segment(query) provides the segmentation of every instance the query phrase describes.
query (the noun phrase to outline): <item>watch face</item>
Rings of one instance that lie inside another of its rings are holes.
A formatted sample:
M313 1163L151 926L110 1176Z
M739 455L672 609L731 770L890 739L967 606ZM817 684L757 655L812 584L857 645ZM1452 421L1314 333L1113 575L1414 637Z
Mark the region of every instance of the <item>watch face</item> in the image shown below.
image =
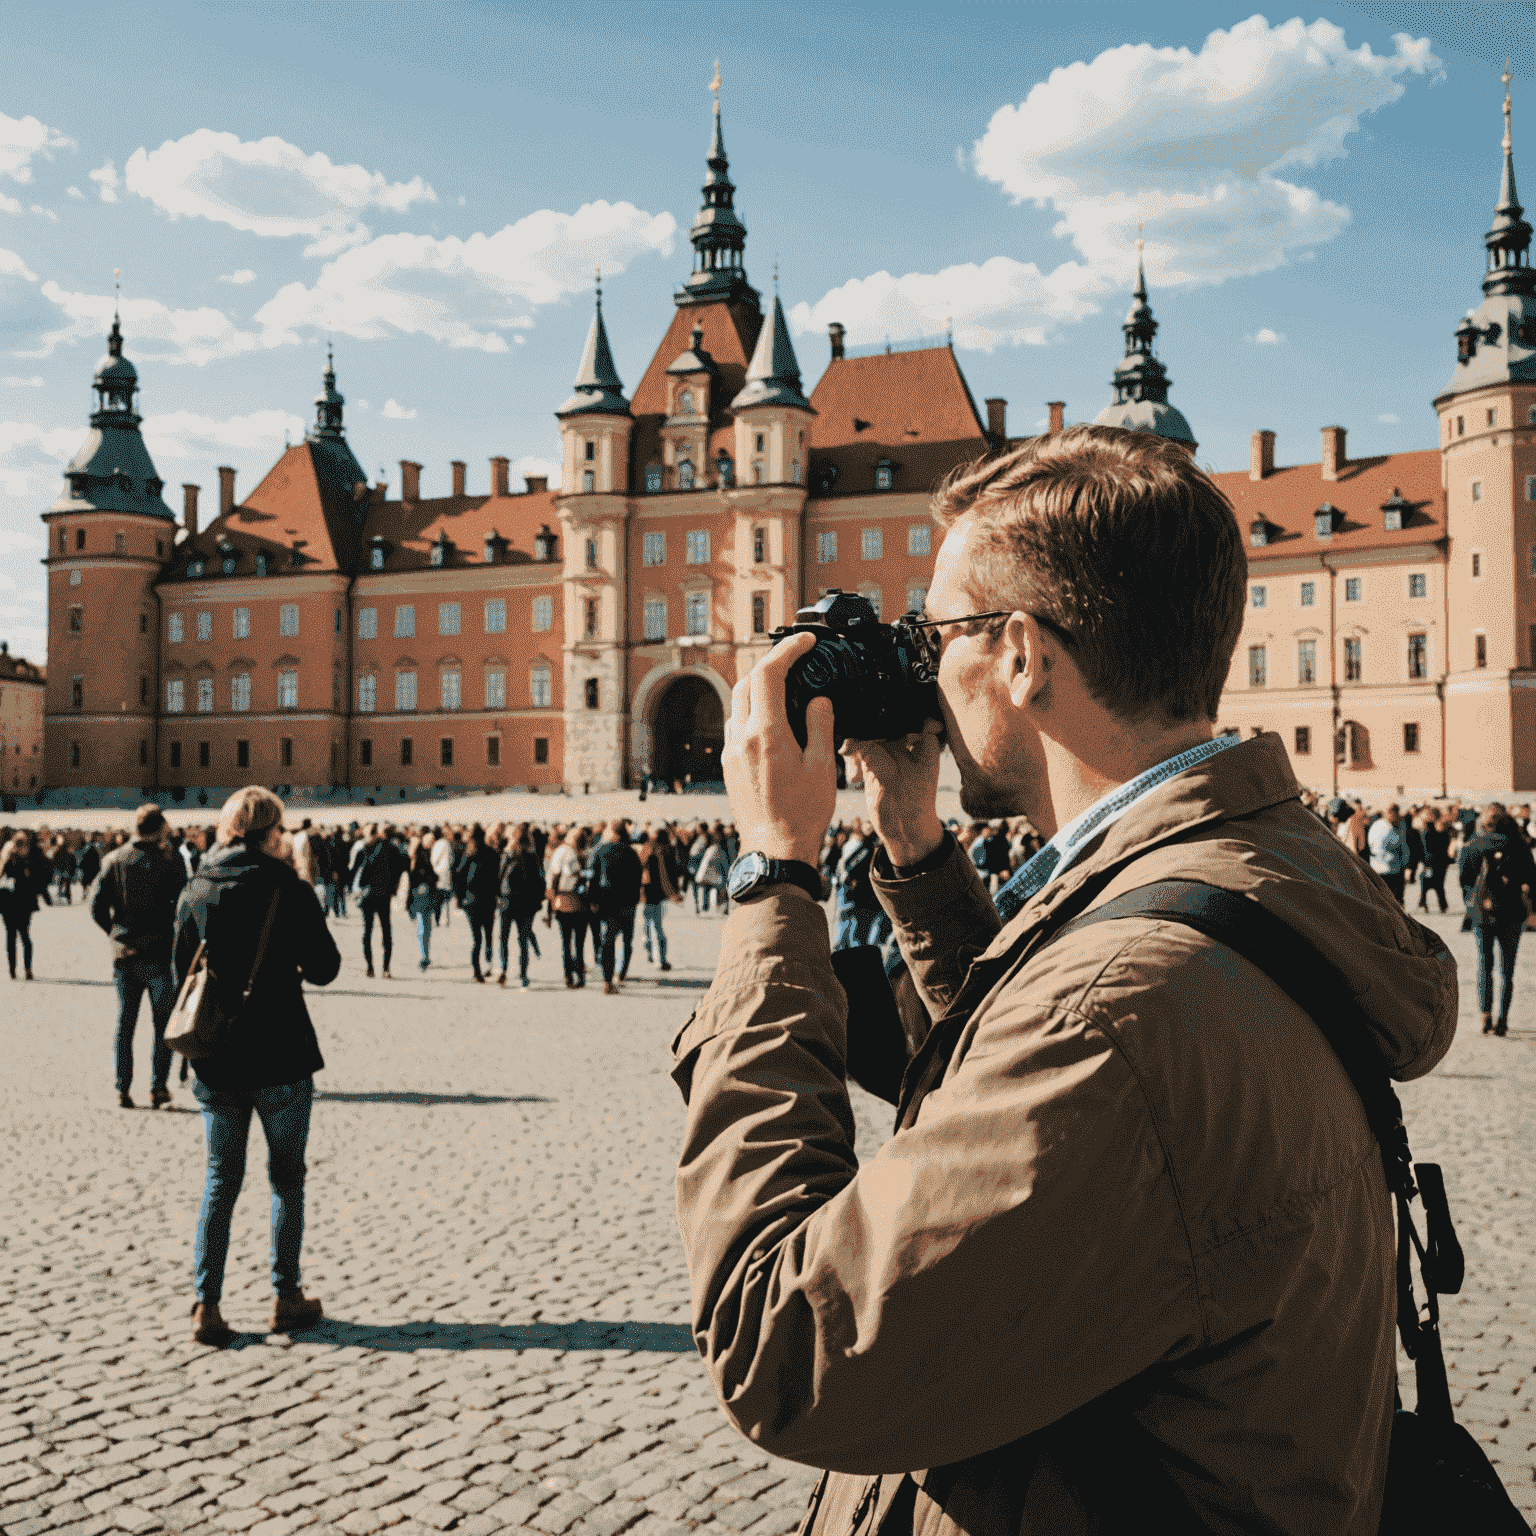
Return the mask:
M739 858L729 874L728 891L731 898L737 900L768 872L769 860L761 852L749 852Z

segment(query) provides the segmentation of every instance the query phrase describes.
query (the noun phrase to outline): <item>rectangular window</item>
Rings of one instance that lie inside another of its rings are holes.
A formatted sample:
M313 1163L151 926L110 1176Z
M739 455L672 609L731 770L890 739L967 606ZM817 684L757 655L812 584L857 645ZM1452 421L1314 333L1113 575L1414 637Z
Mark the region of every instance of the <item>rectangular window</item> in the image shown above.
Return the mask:
M182 643L184 638L184 615L180 611L171 613L168 617L168 642L173 643ZM1532 546L1533 562L1533 574L1536 574L1536 546Z
M1471 483L1470 491L1471 493L1471 500L1475 502L1480 501L1481 497L1481 482L1475 481Z
M643 605L643 638L648 641L664 640L667 636L667 604L664 598L645 598Z
M360 675L357 682L358 696L358 712L364 714L376 712L377 680L374 674Z
M553 626L553 598L547 595L534 597L532 604L532 630L537 633L551 631ZM504 629L504 613L501 625Z
M1298 640L1298 656L1297 663L1298 685L1303 686L1315 685L1317 680L1316 673L1316 641L1312 639Z
M279 673L278 703L280 709L297 709L299 704L299 673L295 670L284 670Z
M548 737L535 737L534 742L534 763L540 765L545 765L549 762Z
M233 638L238 640L249 638L250 634L250 609L242 607L237 607L232 610L233 616Z
M1248 648L1250 686L1257 687L1265 686L1267 681L1267 654L1265 645L1255 645Z
M1267 597L1267 588L1261 585L1254 585L1251 590L1251 606L1256 609L1262 609L1266 607Z
M551 671L547 665L537 664L530 669L530 700L533 708L551 708Z
M373 607L365 607L358 610L358 639L372 640L377 638L377 609Z
M167 713L180 713L185 711L185 687L184 680L180 678L172 678L167 680Z
M211 743L207 741L198 741L198 767L205 769L211 766Z
M283 604L280 608L280 636L293 637L299 635L299 609L297 604Z
M250 765L249 741L244 739L238 739L236 743L236 766L247 769Z
M837 534L835 529L818 533L817 538L817 559L819 564L835 563L837 559Z
M767 529L762 527L756 527L753 531L753 558L755 564L767 563Z
M214 687L212 678L207 676L198 678L197 685L197 706L198 712L212 712Z
M333 670L332 679L332 709L338 711L342 708L343 685L341 673Z
M643 550L643 565L651 567L665 565L665 533L658 531L648 531L643 534L642 544Z
M1300 584L1300 607L1311 607L1315 605L1315 596L1316 584L1312 581L1305 581Z
M759 592L752 595L752 631L754 635L762 635L767 633L768 594Z
M236 674L231 679L231 709L235 711L248 711L250 707L251 693L251 679L249 674Z
M1344 668L1344 682L1357 682L1361 680L1362 672L1362 643L1360 639L1352 637L1344 639L1343 646Z
M1423 573L1414 573L1409 575L1409 599L1421 599L1427 597L1427 575Z
M1536 502L1536 475L1528 475L1525 480L1525 498L1527 502ZM1533 420L1536 420L1536 414L1533 414Z
M1420 749L1420 737L1419 724L1415 722L1405 722L1403 728L1403 749L1405 753L1418 753Z
M690 592L685 595L685 634L689 636L705 636L708 631L708 618L709 596L708 592Z
M1408 675L1411 680L1425 680L1428 674L1427 635L1423 633L1415 633L1408 636Z
M1361 577L1345 578L1345 602L1358 602L1361 598Z
M930 553L931 530L929 524L916 524L908 526L907 551L910 557L927 557Z
M907 588L907 612L917 614L922 613L926 605L927 587L919 585L912 585Z
M399 759L401 766L410 766L413 761L413 739L405 736L400 742Z
M1310 755L1311 741L1310 728L1305 726L1297 726L1294 733L1294 750L1296 755Z
M710 535L708 530L691 530L686 533L686 560L688 564L707 564L710 559Z
M590 571L599 570L598 545L596 539L588 538L586 542L586 568Z
M293 767L293 738L283 737L280 742L280 759L282 767Z
M877 560L883 557L883 531L879 528L866 528L861 531L861 555L864 560Z
M141 675L139 681L140 705L148 705L149 701L149 680L147 675Z
M1479 669L1487 668L1487 639L1485 633L1479 633L1474 636L1475 654L1475 667Z
M504 598L495 598L484 601L484 632L488 634L506 633L506 602ZM535 618L537 619L539 599L534 598Z
M397 605L395 609L394 622L394 638L412 638L415 634L415 612L414 605Z
M461 610L459 602L446 602L438 604L438 631L441 636L458 636L461 631Z
M1471 578L1475 580L1481 578L1481 551L1472 551L1470 558L1470 572Z
M169 766L173 769L179 769L181 765L181 741L174 740L169 743Z
M499 736L491 735L486 738L486 761L488 766L500 766L500 748L501 740Z
M592 598L584 599L584 637L590 639L597 638L599 631L600 609L599 600Z
M197 638L199 642L210 642L212 638L212 611L198 611L197 616Z
M598 710L600 706L600 684L598 678L587 678L584 683L584 705L589 710Z
M364 738L359 740L359 764L363 767L372 767L372 750L373 744L371 739Z
M487 708L502 709L506 704L506 672L499 668L487 669L485 676L485 704Z
M395 678L395 711L414 711L417 705L416 672L410 669L397 671Z
M452 767L454 761L453 738L443 736L440 740L440 767Z
M342 634L342 609L338 607L333 610L333 632L337 635Z
M70 605L68 613L68 626L69 632L78 634L83 632L83 605Z
M82 763L81 748L79 741L71 741L69 747L69 766L75 769L80 768Z
M461 707L461 671L454 669L450 669L440 672L441 707L445 710L455 710Z
M83 675L73 675L70 680L70 697L71 707L77 709L83 708Z

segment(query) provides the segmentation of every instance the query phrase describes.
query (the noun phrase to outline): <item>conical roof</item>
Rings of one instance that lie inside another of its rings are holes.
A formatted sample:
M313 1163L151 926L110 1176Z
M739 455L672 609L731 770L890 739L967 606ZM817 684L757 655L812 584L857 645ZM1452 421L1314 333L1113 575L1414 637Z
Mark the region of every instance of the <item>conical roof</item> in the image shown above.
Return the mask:
M601 308L601 288L597 290L595 313L589 329L580 367L574 382L575 393L556 412L557 418L586 414L630 415L630 408L614 363Z
M1115 393L1111 404L1095 418L1095 424L1145 431L1195 446L1196 441L1184 415L1167 401L1171 382L1162 363L1153 353L1153 342L1159 327L1150 305L1145 278L1142 239L1137 238L1138 270L1131 306L1122 325L1125 342L1125 357L1116 369L1112 382Z
M769 405L784 406L809 411L813 409L800 388L801 376L778 294L775 293L769 315L762 326L748 370L746 385L730 403L733 410Z
M1527 264L1533 233L1532 225L1524 219L1516 187L1512 148L1512 110L1509 90L1510 74L1507 67L1503 79L1506 88L1503 105L1504 133L1502 143L1503 159L1499 198L1493 221L1485 236L1487 269L1482 285L1485 295L1536 293L1536 271Z

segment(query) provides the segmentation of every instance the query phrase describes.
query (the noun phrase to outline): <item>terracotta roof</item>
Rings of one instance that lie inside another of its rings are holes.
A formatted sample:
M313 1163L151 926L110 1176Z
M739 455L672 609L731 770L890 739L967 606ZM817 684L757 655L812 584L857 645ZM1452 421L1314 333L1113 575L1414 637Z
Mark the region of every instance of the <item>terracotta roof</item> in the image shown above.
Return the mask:
M928 490L956 464L981 455L988 449L983 423L951 347L947 346L832 360L811 394L811 403L817 414L811 429L812 448L809 479L814 495L864 494L874 489L876 464L886 457L896 466L895 489ZM827 467L836 468L836 479L828 492L821 489Z
M28 683L41 683L45 681L45 670L21 656L12 654L7 650L0 650L0 679Z
M1445 535L1445 503L1440 481L1440 453L1432 449L1348 461L1335 481L1323 481L1320 463L1279 468L1258 482L1241 470L1212 476L1233 504L1247 546L1250 522L1261 515L1272 525L1266 546L1246 548L1250 562L1332 552L1383 549L1438 540ZM1400 531L1385 531L1382 507L1397 490L1408 505ZM1315 514L1325 501L1344 516L1331 537L1318 539L1315 532Z
M483 564L485 538L493 532L506 541L499 563L524 565L533 561L533 539L546 525L558 538L561 532L555 492L546 490L506 496L477 496L426 498L415 501L371 501L361 539L365 547L377 535L390 544L384 569L390 571L429 567L431 546L442 534L452 544L445 565L462 567ZM559 579L560 564L550 565L552 581Z

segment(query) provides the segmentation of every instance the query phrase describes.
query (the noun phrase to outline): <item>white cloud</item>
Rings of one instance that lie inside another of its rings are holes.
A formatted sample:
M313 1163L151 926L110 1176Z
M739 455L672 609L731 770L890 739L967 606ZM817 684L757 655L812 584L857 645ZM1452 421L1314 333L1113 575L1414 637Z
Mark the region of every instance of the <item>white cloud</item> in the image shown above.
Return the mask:
M46 381L41 375L23 376L12 375L0 379L0 384L9 387L42 387Z
M18 200L0 192L0 212L19 214L23 211L23 204Z
M418 202L436 202L436 192L417 175L408 182L392 182L358 164L335 165L322 153L309 153L275 136L247 142L233 134L203 128L150 152L141 146L130 157L124 170L127 188L174 217L201 217L261 236L310 238L305 254L327 256L370 239L370 229L358 217L363 210L375 207L399 214Z
M83 442L86 433L81 426L46 428L33 423L0 420L0 492L13 496L38 498L51 490L56 491L63 466ZM38 547L39 541L32 535L0 529L0 554Z
M135 358L167 363L202 365L215 360L240 355L272 342L252 332L242 331L226 314L214 308L172 309L155 298L124 298L121 302L122 325ZM61 310L65 324L40 334L35 349L16 348L14 356L32 359L50 357L58 347L107 335L117 301L112 295L69 292L51 279L41 284L40 295Z
M366 399L356 399L351 404L351 408L356 411L367 411L371 409L370 402Z
M1130 43L1051 72L1019 102L997 109L967 163L1013 198L1057 213L1053 234L1071 242L1075 256L1047 274L1034 264L988 262L893 280L884 273L851 283L794 313L797 331L840 319L854 344L942 328L946 306L953 304L957 344L970 347L1043 340L1059 323L1093 312L1106 291L1126 289L1134 272L1137 225L1146 220L1146 267L1153 288L1215 283L1307 259L1311 247L1336 237L1349 223L1350 211L1297 182L1297 174L1342 155L1362 116L1400 99L1407 79L1442 73L1427 40L1396 34L1392 54L1348 48L1343 31L1329 22L1270 24L1259 15L1208 36L1199 50Z
M31 116L15 120L0 111L0 175L24 185L32 181L32 162L39 158L51 160L53 150L77 149L75 141Z
M57 213L50 209L41 205L33 204L30 209L32 213L42 216L53 222L58 222L58 217Z
M88 173L90 179L98 183L99 196L103 202L114 203L118 201L117 189L121 181L113 161L109 159L101 167Z
M1394 425L1399 424L1400 418L1396 413L1389 413L1378 414L1377 421L1384 424Z
M256 313L255 320L277 341L297 341L299 328L332 330L359 339L378 339L397 333L420 334L453 346L500 353L509 350L503 331L532 327L529 309L589 288L594 262L615 276L640 255L671 253L677 223L669 213L652 215L629 204L597 201L570 214L547 210L535 212L489 236L479 232L466 239L407 234L383 235L328 262L312 286L289 283Z
M1252 344L1273 346L1283 344L1286 340L1286 335L1268 327L1262 327L1257 332L1244 335L1244 341Z
M30 551L42 548L42 539L31 533L0 529L0 554L7 554L19 551ZM0 424L0 432L4 432L4 426Z
M38 280L35 274L29 270L18 253L0 247L0 277L18 277L31 283Z
M416 418L417 412L416 408L404 409L392 398L388 398L380 413L386 418L396 420L412 420Z
M67 189L67 194L71 199L78 200L85 200L85 193L77 185L70 185Z
M277 408L268 408L242 415L219 419L186 411L147 416L141 429L155 462L238 454L275 459L285 439L302 438L305 423L297 414Z
M221 275L216 279L220 282L235 285L244 285L254 281L256 274L253 269L239 269L231 273Z

